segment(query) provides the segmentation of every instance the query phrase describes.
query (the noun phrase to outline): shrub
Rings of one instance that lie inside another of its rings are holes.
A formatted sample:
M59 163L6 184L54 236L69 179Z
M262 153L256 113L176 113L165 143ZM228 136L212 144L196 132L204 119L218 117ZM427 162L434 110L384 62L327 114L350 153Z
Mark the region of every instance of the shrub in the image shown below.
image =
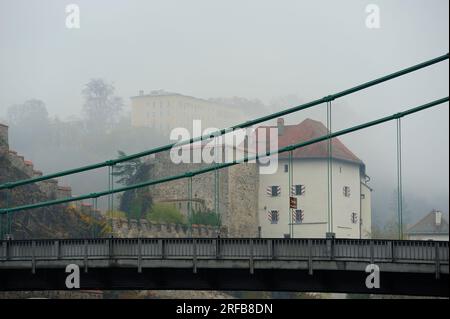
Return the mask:
M121 211L108 211L105 213L105 217L108 218L127 218L127 214L125 212Z
M220 216L214 212L210 211L194 211L188 221L192 224L207 225L216 226L220 226L221 223Z
M166 223L185 224L185 218L178 209L171 204L167 203L154 203L150 211L146 216L149 221L161 223Z

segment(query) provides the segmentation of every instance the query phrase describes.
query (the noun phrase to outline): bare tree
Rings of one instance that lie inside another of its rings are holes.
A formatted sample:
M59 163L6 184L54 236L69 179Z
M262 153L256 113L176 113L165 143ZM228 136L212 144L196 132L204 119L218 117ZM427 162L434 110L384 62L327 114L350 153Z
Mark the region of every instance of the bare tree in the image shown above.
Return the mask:
M38 125L42 125L48 122L48 113L44 102L40 100L36 99L31 99L21 104L13 105L7 109L9 125L15 126L19 126L24 125L28 126L34 123L38 123Z
M14 133L15 134L11 134L10 140L15 146L16 150L21 151L25 149L32 149L41 147L44 143L48 143L50 136L50 121L46 107L43 101L35 99L31 99L23 103L10 106L7 111L9 124Z
M118 119L118 117L123 106L123 99L114 95L115 89L113 85L106 82L102 79L91 79L85 86L85 87L82 91L85 101L83 108L87 122L87 128L92 131L104 131L111 128Z

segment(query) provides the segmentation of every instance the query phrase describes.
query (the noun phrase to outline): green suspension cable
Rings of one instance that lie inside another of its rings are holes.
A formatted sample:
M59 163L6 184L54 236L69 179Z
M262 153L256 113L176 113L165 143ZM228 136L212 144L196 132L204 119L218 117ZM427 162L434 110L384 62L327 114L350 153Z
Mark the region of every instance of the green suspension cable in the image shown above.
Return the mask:
M398 224L398 228L399 240L403 239L403 201L402 178L402 147L401 124L401 120L399 117L396 122L397 124L397 194Z
M222 135L235 129L250 127L256 124L262 123L285 115L310 108L323 103L349 95L379 84L405 75L449 59L449 53L398 71L364 83L337 93L329 95L319 99L268 115L241 123L228 128L222 129L214 133L169 144L138 153L133 154L123 157L72 169L19 181L0 184L0 189L10 188L64 176L74 174L107 166L146 156L168 150L172 149L172 147L184 145L207 139L210 135L218 134Z
M332 157L332 137L331 139L332 131L332 121L331 100L327 104L327 127L329 139L327 141L327 151L328 155L327 166L327 186L328 192L327 190L328 198L328 232L333 234L333 192L332 185L333 187L332 176L333 172L332 167L333 162Z
M3 240L8 232L8 223L10 212L9 214L8 210L4 217L3 214L0 217L0 240ZM10 204L9 202L10 192L13 190L7 189L5 193L6 193L5 207L6 209L9 208Z
M12 212L8 212L7 214L7 218L6 233L7 234L10 236L12 235L11 231L12 229L12 225L11 227L12 221ZM10 205L10 195L11 190L9 190L7 191L6 200L6 204L8 208Z
M189 230L192 236L192 229L193 213L192 204L193 206L192 199L192 177L191 175L188 179L188 214L189 226Z
M114 166L115 168L114 163L111 167L111 190L114 190ZM115 211L114 204L114 193L112 193L111 200L111 208L113 212Z
M220 194L219 190L220 178L219 171L217 168L215 171L215 212L218 223L218 227L222 226L221 225L221 221L219 207L219 198Z
M95 227L95 214L97 213L98 209L98 198L93 198L94 202L93 209L91 213L92 217L92 235L94 239L97 235L97 231Z
M0 214L5 214L8 212L16 212L25 210L83 200L96 197L102 197L111 193L118 193L150 186L176 180L183 179L211 172L217 169L221 169L233 166L247 161L251 161L255 160L276 154L287 152L294 149L301 148L318 143L367 128L371 127L419 112L423 111L441 104L449 102L449 97L447 96L410 109L387 116L370 121L329 134L302 142L279 148L277 150L269 151L264 154L251 156L241 160L235 160L231 162L222 163L216 166L214 165L185 173L154 180L149 180L144 182L117 188L110 192L104 191L82 195L74 197L59 199L12 207L7 209L0 209Z
M215 205L214 209L218 224L217 226L219 230L221 225L221 220L219 208L219 195L220 197L219 188L220 179L219 170L215 168L214 175L214 180L215 186L214 184L215 198ZM215 163L216 167L218 162L219 164L219 156L218 152L219 144L218 142L219 140L216 136L215 139L215 152L214 150L215 158Z
M113 194L114 186L114 165L110 165L109 167L108 165L108 188L111 193L109 194L108 201L109 220L110 224L111 231L111 235L113 235L113 224L115 216L114 205L114 192Z
M109 194L108 197L108 206L107 208L109 216L108 217L108 221L112 227L112 212L110 202L111 204L110 196L111 198L111 194ZM111 172L111 166L108 166L108 191L111 191L111 177L112 173Z
M294 234L294 230L293 211L294 209L290 207L290 197L294 195L293 192L293 151L290 151L289 154L288 172L289 178L289 190L288 188L289 196L289 230L290 238L293 238Z

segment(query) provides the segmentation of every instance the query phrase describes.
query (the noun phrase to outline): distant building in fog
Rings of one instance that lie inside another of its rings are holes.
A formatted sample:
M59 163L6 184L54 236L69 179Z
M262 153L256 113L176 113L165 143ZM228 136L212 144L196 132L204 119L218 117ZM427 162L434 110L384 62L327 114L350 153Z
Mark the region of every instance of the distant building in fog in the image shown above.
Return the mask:
M414 240L434 240L449 241L449 225L447 220L442 216L442 211L434 210L428 214L414 225L408 228L406 233L407 239Z
M201 120L202 130L211 127L220 129L239 123L245 119L242 111L224 106L207 100L161 90L157 90L146 94L142 91L136 96L131 97L131 109L132 107L131 118L132 126L137 127L152 127L162 134L169 135L172 129L178 127L182 127L187 129L192 133L193 120Z

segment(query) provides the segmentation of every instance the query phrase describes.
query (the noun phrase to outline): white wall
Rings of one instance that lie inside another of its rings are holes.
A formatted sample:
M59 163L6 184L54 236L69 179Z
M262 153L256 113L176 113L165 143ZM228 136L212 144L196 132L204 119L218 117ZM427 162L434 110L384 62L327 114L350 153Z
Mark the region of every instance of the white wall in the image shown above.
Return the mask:
M371 232L372 234L371 225L372 224L371 217L371 190L366 184L362 183L361 184L361 194L363 195L361 199L361 217L362 221L361 226L361 238L371 238Z
M193 120L202 120L202 130L210 127L214 127L220 129L237 124L242 121L244 117L242 112L232 109L204 100L182 95L165 95L157 96L145 95L132 98L132 111L131 118L132 126L139 127L152 127L164 134L169 134L171 130L176 127L181 127L186 128L191 132L192 130Z
M444 241L449 241L449 235L431 235L419 234L415 234L413 235L409 235L408 234L407 239L412 240L425 240Z
M293 165L293 184L305 184L305 195L297 196L298 208L304 210L305 214L302 224L294 224L294 232L293 237L311 237L324 238L328 229L328 208L327 159L295 159ZM333 160L333 227L332 231L336 233L336 237L347 238L360 238L359 216L362 211L364 220L370 220L370 192L366 190L369 194L366 198L363 209L361 209L360 194L361 194L359 165L341 161ZM280 160L277 173L269 175L260 174L259 199L259 219L262 237L282 237L289 232L289 176L284 170L285 160ZM273 185L281 186L281 195L277 197L266 196L266 188ZM279 210L280 217L278 224L272 224L268 219L268 210ZM351 197L345 197L343 193L343 186L349 186L351 191ZM358 215L358 223L352 223L351 216L352 211ZM370 222L362 224L370 231Z

